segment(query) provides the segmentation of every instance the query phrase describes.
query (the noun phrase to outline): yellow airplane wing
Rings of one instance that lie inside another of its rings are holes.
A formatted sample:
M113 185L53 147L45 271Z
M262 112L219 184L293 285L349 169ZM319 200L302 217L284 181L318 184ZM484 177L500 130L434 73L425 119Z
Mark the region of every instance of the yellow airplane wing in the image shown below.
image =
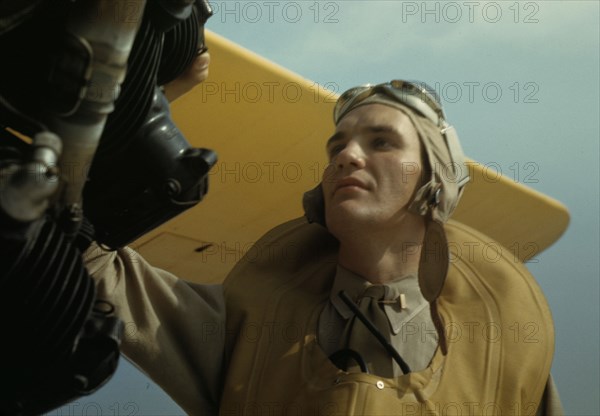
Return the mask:
M243 254L272 248L251 246L261 235L277 224L302 215L301 197L303 192L317 185L326 162L324 142L333 132L332 110L336 97L334 93L209 31L206 38L211 50L210 78L173 104L172 109L175 121L192 145L217 150L219 161L210 174L210 190L202 203L146 235L133 244L151 263L188 280L209 283L220 282ZM500 243L520 260L530 259L556 241L568 226L569 218L568 211L561 203L472 162L470 166L472 178L453 218L485 233Z

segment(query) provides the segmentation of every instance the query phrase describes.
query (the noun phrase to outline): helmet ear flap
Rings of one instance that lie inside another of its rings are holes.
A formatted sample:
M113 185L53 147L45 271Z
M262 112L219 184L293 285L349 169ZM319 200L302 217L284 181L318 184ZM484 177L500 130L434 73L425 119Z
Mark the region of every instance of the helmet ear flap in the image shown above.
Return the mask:
M325 204L322 186L320 182L316 187L304 193L302 201L305 215L309 223L316 223L326 227L325 214Z
M467 160L461 146L456 129L452 126L449 125L444 128L441 131L447 145L450 156L454 178L454 182L457 182L458 192L457 202L461 195L465 186L470 180L469 170L467 164Z
M424 173L425 182L417 191L409 207L410 211L423 216L429 216L435 221L444 223L450 218L462 195L465 186L469 180L469 172L465 157L459 142L458 136L454 127L446 124L441 129L422 117L410 112L406 112L417 131L423 147L423 162L427 169Z

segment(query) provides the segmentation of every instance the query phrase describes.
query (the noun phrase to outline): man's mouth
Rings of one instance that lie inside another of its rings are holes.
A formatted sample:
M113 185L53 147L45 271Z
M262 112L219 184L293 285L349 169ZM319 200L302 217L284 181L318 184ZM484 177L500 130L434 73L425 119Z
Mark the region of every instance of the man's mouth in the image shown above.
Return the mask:
M361 189L366 190L367 186L361 181L355 178L351 177L347 177L339 180L337 182L334 189L334 194L341 189Z

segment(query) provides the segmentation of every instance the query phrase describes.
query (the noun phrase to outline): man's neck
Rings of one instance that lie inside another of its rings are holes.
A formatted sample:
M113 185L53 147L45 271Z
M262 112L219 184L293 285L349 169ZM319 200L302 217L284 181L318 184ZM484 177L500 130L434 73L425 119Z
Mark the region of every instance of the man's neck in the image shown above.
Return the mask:
M377 231L370 227L365 227L365 230L353 230L347 235L337 237L340 241L339 261L340 265L362 276L373 284L384 284L408 275L417 275L421 250L425 227L422 219L418 217L418 220L394 229L384 229Z

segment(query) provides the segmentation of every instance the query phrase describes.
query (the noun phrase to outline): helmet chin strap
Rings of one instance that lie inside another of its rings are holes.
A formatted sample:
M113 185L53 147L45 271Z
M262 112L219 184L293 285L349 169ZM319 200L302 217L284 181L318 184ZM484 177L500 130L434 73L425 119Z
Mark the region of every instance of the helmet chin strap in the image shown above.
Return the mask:
M433 211L435 207L432 203L425 215L425 232L419 260L418 281L421 292L424 298L429 302L431 315L438 337L438 343L444 355L447 353L447 343L445 331L442 320L438 312L438 304L436 301L442 292L445 283L449 265L449 250L446 235L443 224L433 218Z
M443 225L428 215L426 221L426 225L419 263L419 270L418 275L420 288L423 295L430 303L435 301L442 291L448 270L449 260L449 251L446 237Z
M419 284L422 294L430 303L435 301L441 292L444 284L448 268L449 260L449 253L446 235L442 222L438 218L435 211L439 204L442 191L443 193L442 185L438 183L432 177L432 180L420 188L408 209L413 212L417 213L425 217L425 230L419 263Z

